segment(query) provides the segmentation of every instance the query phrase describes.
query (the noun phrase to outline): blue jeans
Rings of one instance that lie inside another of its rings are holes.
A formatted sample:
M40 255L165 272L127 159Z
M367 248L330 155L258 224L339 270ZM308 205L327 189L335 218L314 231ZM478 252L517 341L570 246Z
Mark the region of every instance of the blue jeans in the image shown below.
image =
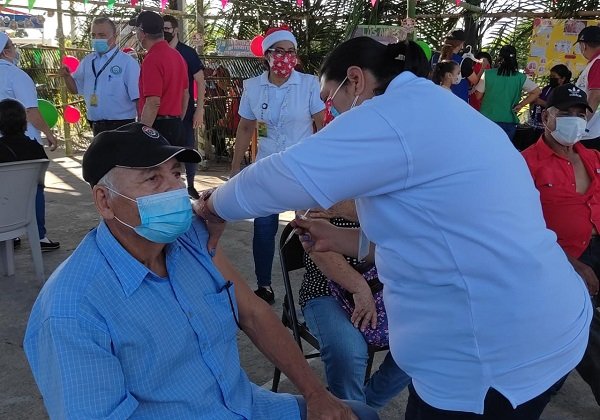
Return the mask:
M512 142L515 136L517 128L517 124L513 123L495 122L499 126L504 130L511 141Z
M368 346L359 330L352 325L347 314L333 296L324 296L312 299L306 303L303 309L304 316L307 326L319 341L321 358L325 366L327 381L330 391L338 398L361 401L376 409L384 407L389 401L403 390L411 381L410 377L401 369L397 366L389 352L386 356L378 371L373 374L365 385L364 381L368 357Z
M193 126L193 121L189 121L185 118L183 121L183 134L184 146L187 148L197 150L197 144ZM191 163L187 162L183 165L185 165L187 187L194 187L194 178L196 174L198 165L197 163Z
M254 221L253 247L253 253L257 283L259 287L266 287L271 285L271 280L272 266L275 249L275 236L277 235L279 215L275 214L270 216L255 218Z
M45 204L44 189L44 185L38 185L37 190L35 202L36 218L39 236L40 241L46 236L45 219Z
M355 401L345 400L343 401L352 409L353 413L357 416L359 420L378 420L379 418L378 414L372 409L363 403ZM302 396L295 395L300 411L300 416L302 420L307 420L307 407L306 402Z

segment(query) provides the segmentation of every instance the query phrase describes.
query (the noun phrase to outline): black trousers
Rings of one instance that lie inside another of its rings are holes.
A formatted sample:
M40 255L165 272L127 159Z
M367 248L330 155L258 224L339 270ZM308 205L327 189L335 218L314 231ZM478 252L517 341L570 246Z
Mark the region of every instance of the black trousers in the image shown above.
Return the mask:
M177 117L169 118L160 118L158 116L153 125L153 129L154 128L173 145L185 147L184 131L183 128L183 123L181 119Z
M600 312L596 308L600 302L597 295L594 300L594 313L590 328L590 335L587 348L582 360L576 368L577 371L584 380L590 387L599 406L600 404ZM597 277L600 279L600 237L593 236L588 246L578 260L590 266L594 271Z
M124 120L109 120L89 121L91 127L92 127L94 137L95 136L102 132L116 129L124 125L131 123L135 121L134 119L126 119Z
M511 404L504 396L494 389L490 389L486 395L484 404L484 414L480 415L474 413L442 410L431 406L421 399L416 392L412 384L409 385L409 396L405 416L405 420L538 420L544 409L548 403L558 384L562 384L565 378L563 378L543 393L536 397L520 405L514 409Z

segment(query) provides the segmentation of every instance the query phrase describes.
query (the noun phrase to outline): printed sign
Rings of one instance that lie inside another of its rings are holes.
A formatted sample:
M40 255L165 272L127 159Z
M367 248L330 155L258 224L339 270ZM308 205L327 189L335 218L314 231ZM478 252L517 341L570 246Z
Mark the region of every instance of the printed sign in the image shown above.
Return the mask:
M525 70L527 74L535 76L543 76L548 75L551 68L558 64L564 64L570 69L575 78L579 75L586 65L587 61L581 54L578 44L574 44L580 31L586 27L594 25L599 26L600 21L596 20L580 20L546 19L536 18L534 22L531 47L527 65Z
M408 34L411 30L407 27L401 26L373 25L358 25L351 36L354 37L366 36L374 39L386 45L391 43L395 43L406 40Z
M250 46L251 40L221 39L216 39L216 51L217 55L223 56L246 57L255 57L251 51Z

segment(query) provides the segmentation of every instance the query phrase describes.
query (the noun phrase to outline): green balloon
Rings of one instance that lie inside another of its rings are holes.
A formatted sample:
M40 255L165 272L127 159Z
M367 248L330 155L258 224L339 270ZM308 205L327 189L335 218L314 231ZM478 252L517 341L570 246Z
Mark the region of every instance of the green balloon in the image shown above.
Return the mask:
M50 102L46 100L42 99L38 99L38 109L44 120L51 129L57 124L59 115L56 107Z
M421 40L417 40L416 42L421 48L424 52L426 56L427 60L431 60L432 55L432 51L430 47L425 41Z

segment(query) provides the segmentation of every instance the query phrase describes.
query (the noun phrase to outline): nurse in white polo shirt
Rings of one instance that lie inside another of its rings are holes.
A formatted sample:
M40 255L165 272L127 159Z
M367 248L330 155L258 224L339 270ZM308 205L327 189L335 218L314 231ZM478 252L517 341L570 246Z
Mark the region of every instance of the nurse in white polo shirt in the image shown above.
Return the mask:
M121 126L135 121L137 115L136 104L139 97L139 90L138 86L140 70L139 63L128 54L120 51L117 41L116 26L111 20L105 17L94 18L91 28L92 48L96 51L83 58L74 74L70 74L68 68L64 67L60 70L60 74L64 77L67 88L71 93L83 95L86 103L87 117L92 127L94 136L104 131L113 130Z
M231 166L232 175L237 174L244 154L257 127L259 137L257 161L270 155L284 150L312 134L315 126L318 131L323 125L324 104L320 98L318 80L315 76L301 73L293 70L297 63L297 42L293 34L285 28L272 28L267 32L262 44L265 61L269 69L259 76L244 81L241 102L239 108L240 122L237 130L234 155ZM255 293L271 305L274 301L274 296L271 286L271 270L275 247L275 237L278 227L278 213L254 219L253 253L258 287Z
M40 113L38 107L38 99L35 84L29 75L17 66L19 54L13 42L4 32L0 32L0 99L14 99L22 103L26 110L27 118L27 127L26 136L42 145L41 131L44 133L52 151L57 148L57 140ZM41 247L42 251L51 251L59 248L60 244L47 238L45 224L45 208L44 185L38 185L36 200L36 216Z
M219 219L237 220L289 209L328 208L340 201L355 198L360 225L375 247L374 256L382 283L389 328L390 349L395 362L412 378L405 420L475 419L501 419L538 420L555 387L579 363L587 346L592 307L588 290L557 243L555 234L546 228L539 197L526 164L500 128L463 101L424 78L429 71L426 57L415 42L385 45L361 36L342 43L326 58L320 72L322 97L341 114L320 132L281 153L265 158L215 190L209 198L194 204L214 235ZM309 252L336 251L348 255L358 255L357 230L337 228L327 222L297 221L312 236L303 238Z
M55 150L57 146L57 141L54 135L40 114L38 107L38 99L35 84L29 75L18 67L18 60L19 54L13 42L4 32L0 32L0 100L8 98L18 100L26 108L28 124L26 135L30 138L37 141L42 145L41 132L44 133L50 146L50 150Z

